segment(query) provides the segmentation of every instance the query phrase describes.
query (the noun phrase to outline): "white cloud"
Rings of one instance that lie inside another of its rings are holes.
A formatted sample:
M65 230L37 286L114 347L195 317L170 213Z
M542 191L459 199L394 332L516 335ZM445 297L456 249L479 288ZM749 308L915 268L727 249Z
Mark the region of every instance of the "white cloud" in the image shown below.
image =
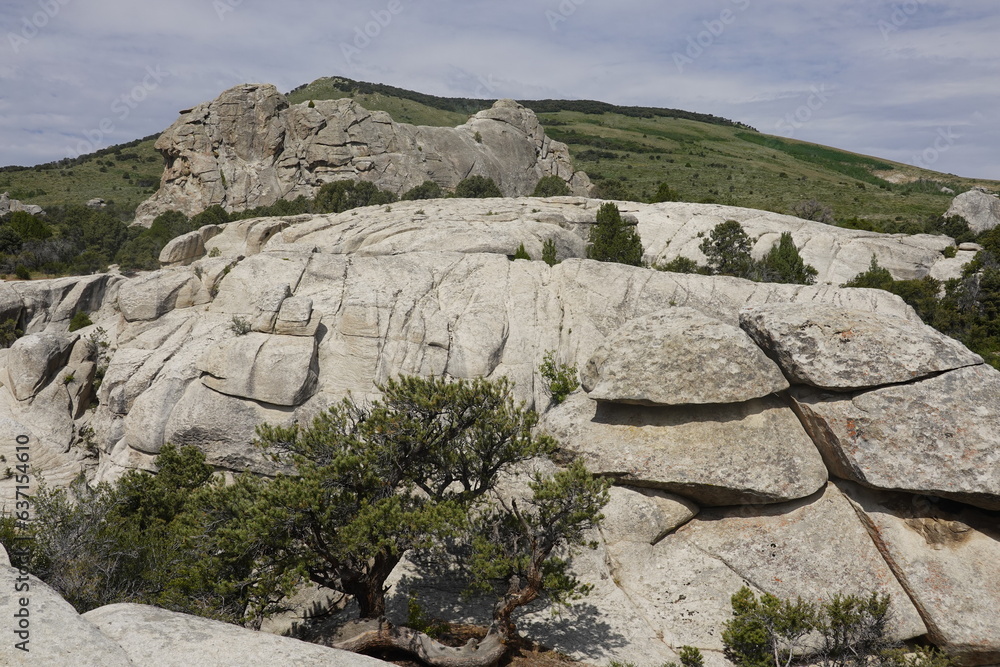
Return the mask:
M710 0L700 3L654 3L647 0L512 0L505 2L443 0L434 4L403 0L373 0L363 3L292 0L281 4L250 0L7 0L0 8L0 164L30 164L59 158L111 117L115 129L102 139L113 144L160 131L174 121L179 110L216 97L223 89L248 80L272 82L284 91L322 76L342 75L441 95L590 98L616 103L671 107L724 115L775 133L779 121L807 106L814 87L832 93L795 132L795 137L905 161L926 148L939 127L963 127L963 136L939 156L933 167L964 175L1000 179L1000 134L997 129L999 51L994 46L1000 23L994 0L892 2L888 0L835 0L808 4L793 0ZM123 119L111 106L142 83L148 67L170 71ZM44 6L61 7L30 39L13 40ZM342 48L367 28L376 35L348 63ZM680 69L675 54L691 58Z

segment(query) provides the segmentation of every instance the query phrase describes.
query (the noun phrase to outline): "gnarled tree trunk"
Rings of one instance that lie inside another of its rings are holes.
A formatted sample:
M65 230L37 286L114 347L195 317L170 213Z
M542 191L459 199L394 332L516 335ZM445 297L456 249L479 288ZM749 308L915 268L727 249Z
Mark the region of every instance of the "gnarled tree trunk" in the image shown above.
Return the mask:
M463 647L451 647L441 644L425 634L405 627L395 627L384 619L379 619L376 627L368 629L349 639L332 644L333 648L361 653L382 649L394 649L404 651L435 667L491 667L497 664L507 651L507 647L499 634L492 631L482 640L471 639Z

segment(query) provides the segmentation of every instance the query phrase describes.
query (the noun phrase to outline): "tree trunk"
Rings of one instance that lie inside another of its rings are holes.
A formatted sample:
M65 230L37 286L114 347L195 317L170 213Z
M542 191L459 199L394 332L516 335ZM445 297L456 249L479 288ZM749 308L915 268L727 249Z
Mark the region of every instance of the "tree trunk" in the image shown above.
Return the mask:
M332 644L333 648L361 653L382 649L394 649L404 651L435 667L492 667L505 655L507 648L500 636L492 631L482 640L471 639L464 647L448 647L434 640L425 634L405 627L395 627L381 618L376 628L364 631L352 638Z

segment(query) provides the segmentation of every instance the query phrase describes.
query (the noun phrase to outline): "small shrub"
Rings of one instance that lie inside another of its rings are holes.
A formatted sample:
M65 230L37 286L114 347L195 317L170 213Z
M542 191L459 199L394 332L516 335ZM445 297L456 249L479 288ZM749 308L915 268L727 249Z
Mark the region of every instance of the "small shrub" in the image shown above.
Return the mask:
M72 318L69 325L69 332L74 332L78 330L92 325L93 323L91 319L87 313L83 311L78 311Z
M480 132L478 130L476 133L475 131L474 139L477 143L482 144L483 142L483 138Z
M252 326L249 320L240 316L233 316L229 326L230 329L235 335L240 336L245 335L252 330Z
M428 180L419 185L409 190L402 195L401 199L405 201L435 199L441 198L445 195L440 185L432 180Z
M542 254L542 260L551 267L559 263L557 256L557 252L556 245L553 239L548 239L543 243Z
M221 256L221 249L218 247L212 247L208 254L209 258L213 258Z
M944 249L943 254L945 258L952 258L956 257L957 253L957 246L949 246Z
M578 389L580 385L577 379L577 367L564 364L556 364L554 357L554 351L550 350L545 353L540 370L541 375L547 382L547 388L552 398L553 403L558 405L566 399L570 394Z
M75 381L75 375L72 371L63 376L63 385L69 385Z
M515 253L511 258L511 260L530 260L532 259L526 250L522 242L517 249Z
M15 341L23 335L23 331L17 327L17 319L9 318L0 323L0 347L6 348L11 346Z
M879 265L876 257L873 253L868 270L858 274L852 279L846 283L842 284L841 287L870 288L888 290L893 282L893 277L889 271Z
M570 188L566 181L556 175L549 175L540 179L535 188L531 196L538 197L567 196L571 194Z
M657 264L653 267L658 270L666 272L690 274L705 273L705 269L694 260L683 256L679 256L664 264Z
M464 179L456 186L455 197L460 198L502 198L503 194L499 187L493 179L483 176L475 175Z
M661 182L658 187L656 194L651 198L650 203L674 202L680 200L680 195L665 182Z
M16 277L22 280L31 280L31 273L29 269L23 265L16 265L14 272Z

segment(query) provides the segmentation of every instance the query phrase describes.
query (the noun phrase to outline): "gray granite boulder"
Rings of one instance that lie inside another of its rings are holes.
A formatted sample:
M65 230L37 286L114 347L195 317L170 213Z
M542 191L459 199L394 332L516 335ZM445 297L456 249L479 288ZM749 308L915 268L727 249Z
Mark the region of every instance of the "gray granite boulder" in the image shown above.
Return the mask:
M586 364L581 374L582 383L590 398L600 401L649 405L720 404L742 402L786 390L789 385L779 369L744 332L738 328L707 316L691 308L678 307L630 321L602 344Z
M1000 510L1000 372L984 364L946 373L911 384L892 386L846 396L813 390L797 390L793 393L797 410L833 475L871 487L946 497L988 509Z
M823 304L769 304L746 309L740 313L740 325L779 365L793 383L835 390L850 390L907 382L944 371L981 364L983 360L960 343L923 324L870 312L850 310Z
M578 393L544 415L538 428L556 437L567 451L583 459L591 470L618 478L624 484L664 490L693 500L702 505L732 505L746 503L778 503L811 495L827 481L827 472L820 455L784 399L768 398L730 405L653 407L600 403Z

